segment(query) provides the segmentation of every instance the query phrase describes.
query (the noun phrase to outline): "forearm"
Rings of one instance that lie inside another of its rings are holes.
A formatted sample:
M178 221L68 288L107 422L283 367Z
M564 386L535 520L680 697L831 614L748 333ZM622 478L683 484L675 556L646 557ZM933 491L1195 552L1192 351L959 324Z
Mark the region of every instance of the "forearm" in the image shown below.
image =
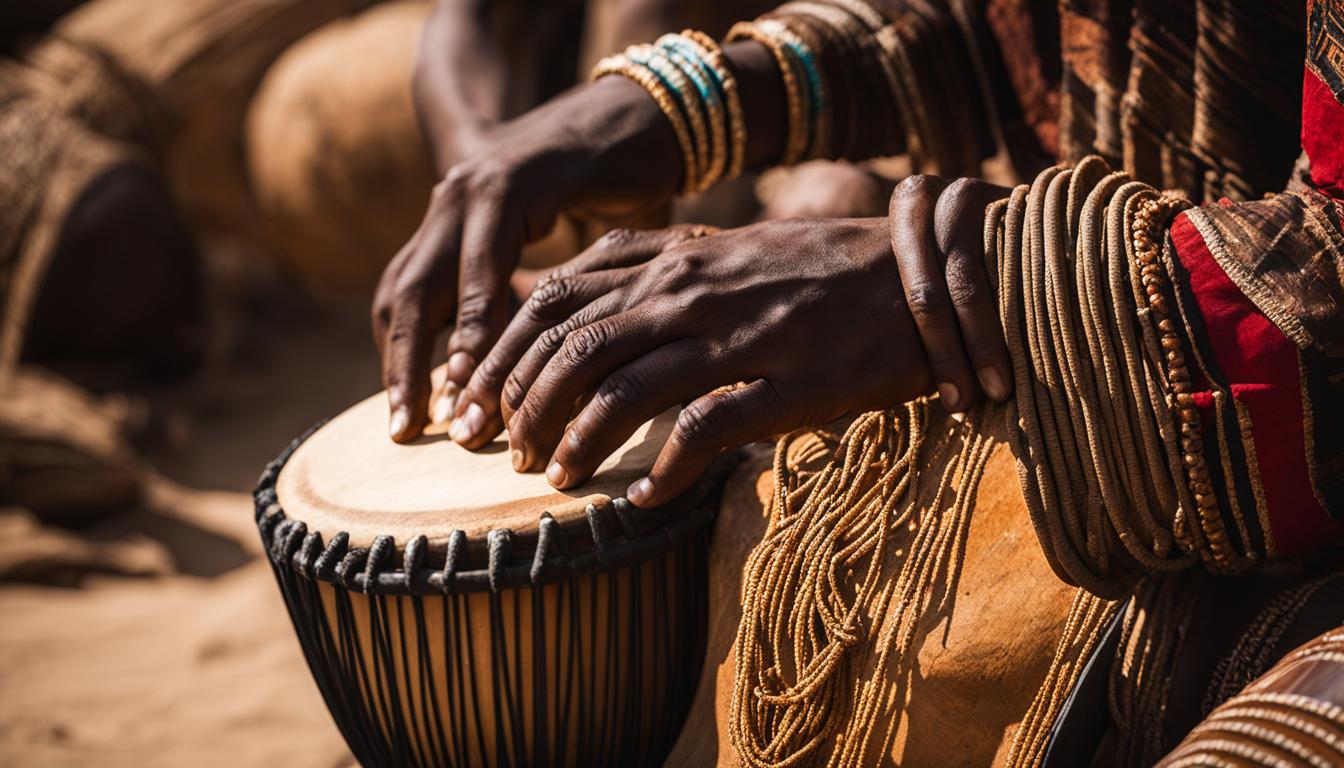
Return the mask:
M557 39L568 31L566 18L578 15L573 1L549 3L539 10L529 10L514 2L491 2L487 0L438 0L427 20L420 41L413 78L414 104L441 173L455 161L471 153L485 132L501 122L536 105L555 90L547 91L547 71L558 65L543 53L556 49Z

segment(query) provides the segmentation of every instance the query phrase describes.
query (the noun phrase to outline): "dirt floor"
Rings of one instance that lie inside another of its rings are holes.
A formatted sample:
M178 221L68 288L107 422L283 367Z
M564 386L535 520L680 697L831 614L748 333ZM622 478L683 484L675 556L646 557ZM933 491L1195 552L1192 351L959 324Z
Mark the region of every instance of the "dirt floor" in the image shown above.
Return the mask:
M354 764L307 671L253 526L250 490L261 467L303 429L377 389L377 368L363 312L333 313L275 296L242 314L223 355L189 381L143 397L162 433L143 451L148 479L148 497L140 507L76 530L43 526L13 510L0 510L0 530L21 535L0 537L26 542L18 555L31 558L38 549L70 563L59 578L0 583L0 766L345 766Z

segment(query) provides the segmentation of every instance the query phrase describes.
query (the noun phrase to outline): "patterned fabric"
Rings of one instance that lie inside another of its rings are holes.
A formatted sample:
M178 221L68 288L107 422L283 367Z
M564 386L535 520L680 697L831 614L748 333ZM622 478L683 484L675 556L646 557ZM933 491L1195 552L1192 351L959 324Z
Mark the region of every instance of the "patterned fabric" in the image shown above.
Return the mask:
M1344 5L1338 0L1319 0L1308 9L1307 49L1302 96L1301 142L1308 171L1307 186L1244 204L1226 200L1182 214L1170 232L1178 257L1191 274L1192 291L1204 320L1205 336L1200 340L1223 377L1238 407L1243 475L1251 482L1249 500L1271 528L1277 555L1308 552L1344 534L1344 436L1337 426L1344 424L1344 234L1339 203L1344 109L1334 84L1344 83Z

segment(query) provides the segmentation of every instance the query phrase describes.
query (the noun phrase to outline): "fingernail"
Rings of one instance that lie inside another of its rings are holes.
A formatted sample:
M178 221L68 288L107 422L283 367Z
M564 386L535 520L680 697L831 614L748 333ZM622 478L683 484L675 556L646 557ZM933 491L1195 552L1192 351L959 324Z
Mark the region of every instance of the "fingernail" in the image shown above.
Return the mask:
M476 362L472 355L462 350L453 354L448 360L446 374L449 379L460 384L465 384L470 378L476 366Z
M520 472L524 470L525 466L525 455L520 449L512 449L511 454L512 465L514 470Z
M649 478L643 477L628 487L627 494L627 499L638 506L642 506L649 501L653 492L653 487Z
M564 486L568 479L566 470L557 462L553 461L546 470L546 476L548 480L553 487L560 488Z
M943 382L938 385L938 390L944 407L950 411L956 410L959 405L959 390L955 385L949 382Z
M451 384L445 387L443 391L436 399L431 412L431 417L434 423L442 423L448 421L456 408L458 388Z
M409 408L405 406L398 406L393 412L390 418L389 427L389 434L394 439L401 439L409 426L410 418Z
M471 440L477 436L483 428L485 423L485 415L483 409L475 402L469 404L463 415L453 420L449 433L451 439L459 443Z
M1005 380L996 367L986 366L977 371L978 378L986 392L992 399L1001 400L1007 397L1008 392Z

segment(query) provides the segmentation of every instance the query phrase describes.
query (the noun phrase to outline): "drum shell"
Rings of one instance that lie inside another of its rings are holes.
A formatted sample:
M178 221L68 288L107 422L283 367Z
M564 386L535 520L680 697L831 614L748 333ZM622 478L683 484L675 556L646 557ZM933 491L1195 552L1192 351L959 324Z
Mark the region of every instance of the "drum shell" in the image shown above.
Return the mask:
M550 764L628 765L662 757L676 737L692 695L704 645L706 537L703 532L652 560L549 583L486 591L417 595L366 594L312 579L282 563L275 570L311 670L346 741L363 765L449 765Z

